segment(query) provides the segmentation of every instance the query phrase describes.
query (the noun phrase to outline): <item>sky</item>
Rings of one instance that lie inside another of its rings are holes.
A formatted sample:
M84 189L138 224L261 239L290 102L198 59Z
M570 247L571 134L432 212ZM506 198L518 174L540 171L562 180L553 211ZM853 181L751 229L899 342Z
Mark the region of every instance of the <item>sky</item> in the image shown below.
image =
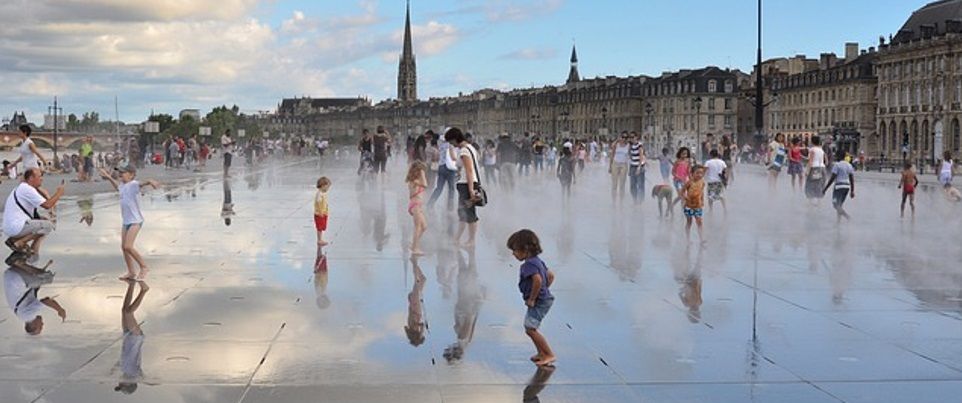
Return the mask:
M282 98L300 96L368 97L374 102L396 96L397 67L402 41L405 2L400 0L3 0L0 5L0 82L0 116L8 120L14 111L25 111L31 121L40 122L56 95L65 114L98 111L103 119L113 119L115 95L121 121L141 122L152 112L174 114L191 107L206 112L220 104L237 105L246 113L275 109ZM577 45L582 77L636 75L713 65L750 71L755 59L756 1L742 0L413 0L411 6L419 98L451 96L484 88L511 89L564 83L572 44ZM764 5L763 58L832 52L844 54L844 42L859 42L862 47L877 46L879 35L895 34L912 12L928 2L924 0L766 0Z

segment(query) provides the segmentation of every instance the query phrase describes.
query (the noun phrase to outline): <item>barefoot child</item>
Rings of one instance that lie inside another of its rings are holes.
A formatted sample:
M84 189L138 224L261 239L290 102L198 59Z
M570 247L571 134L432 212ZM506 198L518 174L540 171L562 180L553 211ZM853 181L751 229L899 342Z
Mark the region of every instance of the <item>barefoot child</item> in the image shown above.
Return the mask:
M684 207L683 211L686 218L686 239L690 242L690 232L693 220L696 222L700 242L704 245L705 241L703 235L703 223L702 219L703 215L704 196L704 192L706 185L704 180L705 168L701 166L696 166L693 170L690 180L683 185L679 197L684 200Z
M317 190L314 201L314 220L317 233L317 245L324 246L329 243L323 240L323 232L326 231L328 223L328 214L329 214L327 193L331 185L331 181L326 177L322 177L317 180L316 186Z
M541 323L553 304L554 298L549 289L554 280L554 274L538 256L542 251L538 237L533 231L523 229L511 235L507 241L507 247L512 251L515 258L523 262L520 269L519 287L527 307L527 311L524 322L525 331L535 345L537 354L530 358L539 367L552 365L557 359L544 336L538 330Z
M910 162L905 162L900 181L898 187L902 189L902 198L900 212L902 217L904 218L904 212L907 199L910 204L913 218L915 214L914 195L919 182L917 176L912 168L913 168L913 164Z
M832 174L828 182L823 190L823 194L835 183L833 194L833 205L837 212L837 220L840 222L842 218L850 219L850 217L844 209L843 205L845 201L849 196L854 200L855 194L854 168L846 159L846 153L843 151L839 151L835 162L831 170Z
M140 206L141 183L135 179L136 175L136 168L130 165L115 168L120 177L120 184L104 169L99 170L103 179L107 179L120 195L120 203L123 222L122 229L122 249L127 271L120 279L123 280L144 279L149 271L143 259L133 245L143 225L144 219ZM154 180L147 180L143 182L145 186L150 186L157 190L161 184ZM134 261L138 264L140 269L139 273L134 272Z
M122 373L119 383L113 390L127 394L132 394L137 388L143 377L142 364L142 348L144 340L144 335L135 314L149 288L145 282L141 281L136 282L127 278L127 288L122 307L122 322L123 338L121 356L119 363ZM135 283L140 285L140 290L136 297L133 296Z
M414 161L410 166L406 178L409 191L409 199L408 212L412 216L414 224L414 232L411 247L411 256L421 256L425 254L420 247L420 242L423 235L427 228L427 223L423 208L423 193L427 187L426 170L426 165L420 161Z
M674 188L679 194L670 207L670 210L673 206L681 201L681 188L689 181L692 167L691 154L690 150L686 147L681 147L676 154L676 159L672 167L672 176Z

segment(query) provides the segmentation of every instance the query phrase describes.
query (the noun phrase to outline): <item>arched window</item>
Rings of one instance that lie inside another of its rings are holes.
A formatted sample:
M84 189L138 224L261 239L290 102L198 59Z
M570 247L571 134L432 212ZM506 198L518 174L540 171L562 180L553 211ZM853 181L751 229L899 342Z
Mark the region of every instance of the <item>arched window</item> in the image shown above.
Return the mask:
M920 145L918 121L913 120L910 125L910 137L911 151L915 152L917 153Z
M889 142L890 146L889 151L895 153L898 149L899 133L897 128L897 124L894 121L889 124Z
M717 84L715 80L709 80L708 85L708 91L709 93L713 93L716 92L717 88Z
M931 156L932 152L930 149L930 145L933 141L930 141L931 134L929 132L929 123L927 120L923 120L920 134L922 141L920 152L920 156L927 157Z

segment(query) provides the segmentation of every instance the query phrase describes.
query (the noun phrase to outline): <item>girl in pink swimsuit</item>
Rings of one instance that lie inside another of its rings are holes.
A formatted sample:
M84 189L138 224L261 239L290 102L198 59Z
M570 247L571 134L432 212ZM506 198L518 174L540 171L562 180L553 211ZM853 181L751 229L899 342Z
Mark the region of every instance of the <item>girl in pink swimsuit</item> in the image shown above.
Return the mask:
M414 224L414 232L411 247L411 256L420 256L424 254L420 247L420 242L423 234L427 228L427 223L423 208L423 194L427 186L426 172L426 165L420 161L414 161L410 166L405 179L409 189L409 199L408 212L412 216Z

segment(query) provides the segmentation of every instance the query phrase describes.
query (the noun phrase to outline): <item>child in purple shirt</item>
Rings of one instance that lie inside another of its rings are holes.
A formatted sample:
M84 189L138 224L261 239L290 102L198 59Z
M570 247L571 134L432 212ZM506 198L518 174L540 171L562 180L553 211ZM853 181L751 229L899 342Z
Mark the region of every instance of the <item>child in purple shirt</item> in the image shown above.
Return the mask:
M507 246L518 260L523 262L520 268L519 288L527 307L527 311L524 322L525 331L535 345L537 354L530 358L539 367L550 366L556 361L556 357L550 347L545 337L539 333L538 328L554 302L554 298L548 289L554 280L554 274L538 256L542 251L537 235L531 230L523 229L511 235L507 242Z

